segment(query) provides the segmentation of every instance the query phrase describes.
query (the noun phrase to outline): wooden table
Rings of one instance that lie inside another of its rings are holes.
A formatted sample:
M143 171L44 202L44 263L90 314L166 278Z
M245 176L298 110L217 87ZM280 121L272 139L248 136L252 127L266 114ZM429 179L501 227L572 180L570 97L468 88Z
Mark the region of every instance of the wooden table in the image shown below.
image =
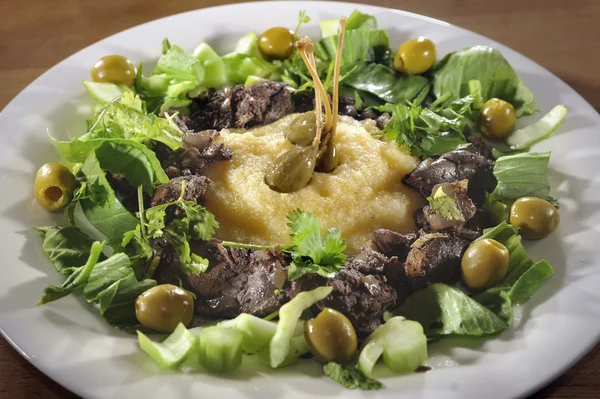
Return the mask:
M547 68L569 84L599 111L600 105L600 0L529 0L525 2L516 0L491 1L485 0L362 0L363 3L399 8L441 19L490 37L522 53ZM49 68L71 54L107 36L138 24L175 13L231 2L226 0L104 0L100 1L70 0L0 0L0 108L4 106L28 84ZM76 396L44 376L13 350L5 340L0 339L0 398L76 398ZM563 376L533 396L539 398L600 398L600 345Z

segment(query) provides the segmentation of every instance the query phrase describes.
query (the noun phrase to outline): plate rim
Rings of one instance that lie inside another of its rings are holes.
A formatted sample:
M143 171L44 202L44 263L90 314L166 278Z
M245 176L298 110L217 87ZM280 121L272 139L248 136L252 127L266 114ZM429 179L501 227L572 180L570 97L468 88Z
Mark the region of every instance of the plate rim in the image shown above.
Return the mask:
M39 81L68 61L104 41L132 30L161 21L169 19L175 19L184 15L211 10L232 8L238 6L248 7L254 5L263 6L276 3L285 3L291 6L307 7L311 4L325 5L332 7L339 5L351 7L391 12L395 14L417 19L442 26L451 27L476 38L483 38L491 43L500 45L509 49L569 88L576 96L592 110L598 113L594 106L577 91L566 82L549 70L522 53L498 41L481 34L446 21L409 11L376 5L341 1L299 0L264 0L239 3L231 3L207 7L203 7L171 14L132 26L102 38L78 50L54 64L19 91L0 111L0 123L1 123L6 110ZM63 378L59 372L37 360L36 356L31 356L12 339L0 325L0 333L16 352L42 373L60 386L81 397L90 397L88 392L82 390L67 378ZM563 363L557 370L539 379L526 390L522 391L520 397L525 397L547 386L564 374L593 350L600 342L600 328L595 337L589 343L567 362Z

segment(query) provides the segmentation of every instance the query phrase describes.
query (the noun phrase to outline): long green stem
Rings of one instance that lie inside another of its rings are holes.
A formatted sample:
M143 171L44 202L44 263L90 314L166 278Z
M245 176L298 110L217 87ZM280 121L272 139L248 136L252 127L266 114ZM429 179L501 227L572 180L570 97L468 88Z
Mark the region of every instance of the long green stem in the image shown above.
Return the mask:
M258 250L263 249L267 249L272 250L276 247L274 245L268 246L269 245L264 245L248 244L229 241L222 241L221 244L222 245L226 247L233 247L238 248L253 249Z

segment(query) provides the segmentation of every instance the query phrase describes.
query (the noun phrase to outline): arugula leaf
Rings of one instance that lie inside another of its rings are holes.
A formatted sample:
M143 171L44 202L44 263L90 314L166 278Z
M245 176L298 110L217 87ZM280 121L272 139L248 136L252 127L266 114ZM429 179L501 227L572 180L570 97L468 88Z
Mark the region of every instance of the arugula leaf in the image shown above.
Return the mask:
M531 152L519 153L521 154L503 156L497 159L493 171L498 183L491 195L500 200L515 200L522 197L532 196L545 199L549 196L550 188L547 175L547 168L550 156L549 152L541 153Z
M479 80L481 88L481 96L484 102L491 98L500 98L512 104L515 108L517 116L530 115L535 109L533 94L524 85L513 69L499 51L487 46L479 45L480 46L469 47L446 55L433 69L434 94L437 98L449 92L454 100L470 94L469 81Z
M337 363L329 362L323 366L323 374L348 389L354 389L358 388L362 390L375 390L383 388L383 385L378 381L364 375L360 370L353 368L346 368Z
M293 261L288 272L288 279L294 280L308 273L315 273L326 278L329 278L336 274L344 265L347 256L343 253L346 247L346 241L341 237L341 233L336 229L331 228L327 232L326 236L322 237L320 233L320 224L314 213L302 211L298 209L292 211L288 214L289 226L291 230L292 245L284 249L291 253Z
M431 338L447 335L481 336L496 333L508 327L508 323L494 313L459 289L440 283L436 283L422 290L415 292L393 313L418 322L423 326L426 335Z
M455 199L447 195L440 186L436 191L432 197L427 197L427 200L434 212L445 218L449 220L465 221L464 217L460 209L459 209Z
M419 95L426 96L428 92L420 93L429 86L427 78L417 75L400 75L384 65L372 63L360 63L347 76L343 81L344 85L375 95L384 102L396 104L403 103L408 100L412 100Z
M85 265L76 268L72 273L60 287L52 285L45 288L42 298L39 300L38 305L42 305L62 298L70 294L83 286L87 281L93 269L101 255L105 243L96 241L92 244L89 252L89 256Z
M72 226L44 226L34 228L43 238L42 248L45 254L53 264L57 272L68 276L86 262L90 255L91 247L94 241L86 234L76 227ZM101 260L104 255L100 255Z

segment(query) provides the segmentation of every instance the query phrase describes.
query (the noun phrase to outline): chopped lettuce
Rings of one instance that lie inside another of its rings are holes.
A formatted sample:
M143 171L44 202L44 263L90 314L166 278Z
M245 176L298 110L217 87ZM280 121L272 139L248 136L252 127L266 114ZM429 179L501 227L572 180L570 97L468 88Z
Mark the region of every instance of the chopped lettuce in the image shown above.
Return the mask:
M193 334L188 331L184 325L180 323L173 332L163 341L159 343L153 341L140 331L137 331L140 348L163 369L170 370L176 369L189 355L197 344L197 339Z
M527 149L537 142L549 137L558 127L568 112L568 109L563 105L558 105L536 122L523 128L517 130L507 139L507 143L513 150Z
M432 338L448 335L482 336L498 332L508 327L507 323L491 311L459 289L442 283L437 283L414 293L393 313L418 322L422 325L427 337Z
M99 82L87 81L83 81L83 85L90 96L100 105L105 105L117 100L119 98L126 92L132 92L132 89L127 86L123 85L118 85L111 83Z
M278 65L270 62L263 58L258 48L258 38L255 32L252 32L239 39L236 47L233 52L223 56L223 60L228 79L231 84L243 84L250 75L256 76L260 78L267 78L274 74L278 69Z
M347 389L376 390L384 387L380 382L365 375L364 373L357 369L351 368L347 368L337 363L329 362L323 366L323 374Z
M493 171L498 183L491 195L500 200L511 200L513 201L522 197L531 196L537 197L545 199L549 196L550 188L547 175L547 168L550 156L549 152L542 153L527 152L519 154L504 156L497 159Z
M284 249L292 254L292 262L289 268L288 277L291 281L297 279L306 274L311 273L317 274L325 278L329 278L336 274L344 265L346 258L344 251L346 247L346 241L341 237L341 233L337 229L331 228L328 230L326 236L322 237L320 231L320 224L314 213L297 210L293 210L288 216L290 223L287 225L291 228L292 245Z
M454 100L470 94L469 81L479 80L482 100L486 101L491 98L500 98L510 103L514 106L518 116L533 114L535 107L534 99L530 90L526 87L510 65L499 51L487 46L481 45L462 49L445 56L433 69L433 93L437 98L449 92Z
M152 114L147 114L145 104L140 97L130 92L125 92L118 101L108 104L99 111L87 134L78 139L83 140L106 138L125 138L147 143L154 141L160 142L174 149L182 148L182 141L183 133L170 117L162 118Z

